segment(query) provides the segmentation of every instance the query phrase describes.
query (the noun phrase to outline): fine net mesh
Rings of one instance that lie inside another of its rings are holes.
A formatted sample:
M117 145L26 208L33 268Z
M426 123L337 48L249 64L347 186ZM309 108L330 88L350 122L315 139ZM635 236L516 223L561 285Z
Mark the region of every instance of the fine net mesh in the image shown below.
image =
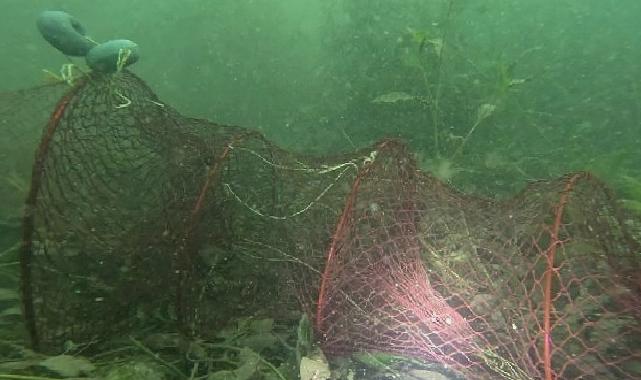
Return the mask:
M112 76L87 75L72 85L43 86L24 98L2 95L3 125L12 128L22 117L7 111L28 106L50 110L38 147L25 214L21 259L24 312L33 345L43 351L59 352L66 342L96 342L164 317L188 334L206 338L233 315L262 314L292 320L301 309L309 315L324 352L332 357L367 351L399 354L443 365L469 379L606 379L641 378L641 276L638 219L622 214L606 185L586 173L574 173L555 180L534 182L511 200L497 201L462 194L419 169L403 143L389 139L355 153L329 157L307 157L282 150L253 131L184 117L163 102L134 74L124 71Z

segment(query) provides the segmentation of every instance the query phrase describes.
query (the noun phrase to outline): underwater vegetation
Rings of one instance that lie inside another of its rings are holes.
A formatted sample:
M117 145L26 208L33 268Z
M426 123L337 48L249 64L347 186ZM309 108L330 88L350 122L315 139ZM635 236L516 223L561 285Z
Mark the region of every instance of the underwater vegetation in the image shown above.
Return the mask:
M387 1L329 1L316 4L322 11L318 63L308 56L296 58L295 41L307 32L278 34L274 22L264 9L245 16L237 9L252 11L252 1L224 9L196 12L183 23L194 29L195 39L174 44L161 41L164 51L145 50L145 59L129 69L139 72L170 99L201 107L197 116L260 129L293 150L337 155L367 146L387 136L408 142L419 168L466 192L500 199L513 194L528 182L555 177L570 171L590 170L612 186L626 212L641 214L641 154L638 127L641 123L638 57L624 13L635 14L633 5L574 1L544 6L533 2L487 1L480 5L458 0L433 1L411 0L404 5ZM0 117L0 346L0 379L92 378L97 379L341 379L456 379L455 375L439 365L397 355L369 352L338 360L325 358L306 316L290 316L286 321L260 316L257 310L231 308L250 297L256 285L243 283L253 251L243 252L247 258L209 276L211 292L221 297L213 311L229 316L209 339L187 339L170 326L176 316L166 309L133 311L139 329L115 337L95 352L90 342L67 341L58 355L46 355L27 348L20 304L18 267L24 202L30 186L31 161L42 130L30 130L28 125L6 125L6 120L29 120L42 127L51 111L18 107L37 92L23 91L0 96L0 115L16 115L12 118ZM138 45L128 40L114 40L101 44L82 38L79 53L62 48L64 54L81 56L60 70L42 61L52 82L72 84L91 68L108 73L119 72L139 59ZM447 242L456 250L434 265L460 267L483 249L456 241ZM121 109L127 110L133 97L113 87L94 95L97 100L113 96ZM630 322L606 318L590 339L599 340ZM125 142L109 164L118 171L132 164L126 157L131 145ZM260 195L265 183L243 187L244 182L234 189L256 210L250 197ZM87 35L78 22L58 13L54 15L75 33ZM574 290L580 302L595 304L589 286ZM485 357L495 367L514 365L490 350ZM176 4L162 3L157 8L171 10L166 27L171 31ZM380 203L372 202L362 211L368 215L382 215ZM598 301L606 304L621 296L617 288ZM186 150L177 153L178 166L191 162ZM133 199L122 203L133 210L143 203ZM279 296L263 297L265 304L278 304ZM600 312L596 307L583 317L594 320ZM154 100L144 104L156 110L165 104ZM168 227L158 241L175 238ZM64 253L76 258L86 253L78 249ZM291 258L278 256L265 262L288 262ZM211 19L211 14L223 14L229 21ZM189 55L190 42L196 45L197 56ZM222 258L206 263L213 266L228 262ZM325 186L319 179L305 183ZM253 155L268 164L269 157ZM209 167L209 158L197 164ZM265 108L252 107L251 99ZM641 235L641 226L630 228ZM578 316L573 324L585 322Z

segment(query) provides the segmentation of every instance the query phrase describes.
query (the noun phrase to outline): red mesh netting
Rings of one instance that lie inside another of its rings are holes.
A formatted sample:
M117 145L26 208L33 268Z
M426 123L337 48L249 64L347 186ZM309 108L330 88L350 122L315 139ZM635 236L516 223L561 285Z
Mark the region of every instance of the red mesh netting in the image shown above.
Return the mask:
M288 319L300 306L313 317L324 352L336 356L365 350L401 354L444 365L471 379L604 379L641 378L641 248L633 232L640 220L621 214L607 187L586 173L576 173L557 180L533 183L510 201L497 202L462 194L417 169L413 158L402 143L389 140L353 154L323 158L303 157L277 148L253 131L183 117L158 99L140 79L125 71L112 76L87 76L70 88L54 107L38 147L24 222L24 238L21 257L24 312L34 346L56 352L65 341L95 342L165 315L188 333L206 337L228 318L251 311ZM11 125L14 117L3 113L4 125ZM40 89L41 93L60 90L62 85ZM31 99L21 107L33 106Z

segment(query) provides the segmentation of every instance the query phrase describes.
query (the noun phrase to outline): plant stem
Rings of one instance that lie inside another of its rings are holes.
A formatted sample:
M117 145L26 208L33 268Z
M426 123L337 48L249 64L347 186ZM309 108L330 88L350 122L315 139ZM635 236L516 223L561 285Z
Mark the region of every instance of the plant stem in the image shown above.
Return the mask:
M287 380L273 364L266 360L261 356L257 353L255 353L258 358L260 362L269 367L276 375L280 380ZM217 348L236 351L242 351L242 348L234 346L222 344L209 344L208 347L213 348Z
M442 28L441 43L441 47L438 55L437 68L436 88L435 95L433 99L433 106L432 119L434 134L434 147L436 158L440 157L439 129L440 113L440 109L439 105L442 86L442 76L443 56L446 45L447 32L448 32L450 21L453 5L453 0L449 0L446 16Z
M460 144L456 150L452 155L449 160L453 160L457 157L462 153L464 147L469 138L477 127L482 121L483 119L479 118L470 129L463 139Z
M164 360L156 353L155 353L145 346L140 342L134 338L130 336L130 341L138 348L142 351L147 354L152 358L168 368L175 374L182 378L189 378L184 373L173 364Z

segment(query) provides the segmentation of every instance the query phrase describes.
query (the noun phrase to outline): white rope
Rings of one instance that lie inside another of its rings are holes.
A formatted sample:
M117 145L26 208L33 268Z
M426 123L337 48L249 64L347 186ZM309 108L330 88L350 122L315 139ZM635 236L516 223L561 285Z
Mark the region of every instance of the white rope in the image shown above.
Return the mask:
M238 196L229 183L223 183L226 190L242 205L256 215L266 218L277 220L284 220L292 218L302 214L311 208L320 201L323 196L346 174L351 167L357 172L359 168L357 163L361 158L363 165L372 163L375 159L378 152L374 149L369 155L331 166L323 165L319 168L311 168L306 166L301 168L291 168L272 162L266 158L251 149L243 148L236 148L230 145L229 146L230 149L235 149L248 152L257 157L266 164L283 170L300 171L310 173L324 174L339 170L341 170L338 175L334 178L333 182L329 184L310 202L302 208L288 215L273 215L267 214L252 206Z

